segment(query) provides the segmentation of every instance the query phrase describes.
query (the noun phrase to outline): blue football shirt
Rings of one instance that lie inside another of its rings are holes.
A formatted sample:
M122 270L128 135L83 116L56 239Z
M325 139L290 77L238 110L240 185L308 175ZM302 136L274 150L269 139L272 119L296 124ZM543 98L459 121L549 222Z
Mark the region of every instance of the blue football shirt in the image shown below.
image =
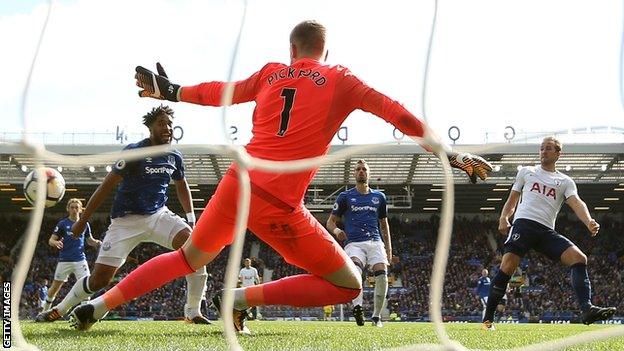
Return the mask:
M478 295L480 298L484 298L488 296L489 294L491 282L490 278L481 276L478 281L477 284L476 291Z
M79 262L85 260L84 245L85 235L92 236L90 225L91 224L87 223L84 232L79 237L75 238L72 235L71 228L75 222L66 217L59 221L53 230L53 234L58 236L63 242L63 247L59 253L59 262Z
M121 160L117 161L112 171L124 177L117 189L111 212L111 218L123 217L127 214L153 214L165 205L168 199L167 192L171 179L178 180L184 179L184 169L182 156L180 152L175 149L163 155L148 157L135 161L128 162ZM152 141L148 138L136 143L127 145L124 150L133 149L150 146Z
M377 241L381 240L379 225L379 219L387 218L387 206L385 194L380 191L371 189L369 193L365 194L358 192L356 188L352 188L339 194L333 208L332 214L339 217L343 216L344 230L347 235L347 243L371 240Z

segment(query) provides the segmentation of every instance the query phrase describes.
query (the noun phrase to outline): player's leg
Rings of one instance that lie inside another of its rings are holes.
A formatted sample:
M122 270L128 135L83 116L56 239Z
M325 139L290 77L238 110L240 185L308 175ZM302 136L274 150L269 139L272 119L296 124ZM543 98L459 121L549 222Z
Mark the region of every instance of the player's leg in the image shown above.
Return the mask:
M78 280L63 302L57 306L60 313L66 313L74 306L84 300L92 296L95 292L108 286L119 268L124 264L129 253L139 244L143 241L148 232L145 224L146 216L138 215L129 215L121 218L114 218L105 236L99 251L93 271L91 275Z
M485 316L486 309L487 307L487 303L488 297L486 296L479 299L482 305L482 320L484 320Z
M146 241L146 236L150 233L146 224L147 215L128 215L123 217L113 219L104 238L97 257L92 274L83 278L78 280L68 295L57 308L64 313L80 302L89 298L98 291L108 286L118 270L125 262L130 252L143 241ZM84 329L79 326L80 322L76 317L76 311L83 306L79 306L70 311L70 321L75 329ZM100 319L109 311L100 309L101 313L97 319Z
M58 280L54 279L48 291L43 307L43 311L46 311L50 309L55 298L58 293L58 292L63 285L65 281L61 280Z
M72 267L71 262L59 262L55 270L54 279L52 285L48 291L48 297L46 298L46 302L43 309L35 318L35 322L53 322L61 318L64 313L60 313L54 308L52 308L52 303L60 288L67 280L72 271Z
M302 268L311 273L292 276L261 284L235 290L235 308L244 309L252 306L267 305L288 305L298 307L312 307L339 304L348 302L357 296L361 289L361 278L355 265L329 233L325 229L309 212L305 207L301 206L291 213L284 215L268 215L272 208L259 206L250 215L250 230L284 257L285 261ZM252 204L256 198L252 196Z
M483 319L484 327L491 328L491 324L494 319L494 314L498 305L503 298L507 289L508 283L513 273L517 268L522 257L518 254L510 251L504 254L502 260L499 270L492 280L492 282L489 295L488 295L486 308Z
M133 271L107 292L90 303L94 309L91 313L87 308L80 312L84 314L84 323L77 328L87 329L109 310L149 292L175 279L192 273L213 260L225 246L232 242L234 231L236 191L236 179L232 177L224 177L199 220L191 235L191 240L187 240L181 249L159 255L149 260Z
M375 241L373 242L368 242L369 249L367 253L368 261L372 266L372 270L375 278L374 299L374 309L372 317L373 326L381 327L381 313L385 305L388 288L387 268L389 264L384 243L381 241Z
M191 228L184 220L167 209L165 209L152 218L149 225L153 232L150 240L160 245L169 249L177 250L181 248L190 236L191 232ZM185 277L187 285L186 296L186 302L184 308L184 313L185 321L189 323L202 324L211 324L208 319L203 316L200 311L201 301L205 299L205 295L207 275L205 266L201 266L198 270L189 274Z
M366 266L364 262L367 262L366 252L364 248L365 242L354 242L346 245L344 249L346 254L351 259L355 266L358 271L360 280L363 287L362 277ZM363 296L363 288L354 300L352 300L353 310L353 316L355 319L357 325L362 326L364 325Z
M510 278L517 268L521 259L529 249L536 245L536 241L534 233L535 228L532 227L532 221L519 219L514 221L514 225L510 228L508 237L504 244L504 253L501 264L497 273L492 280L485 313L483 320L483 327L487 330L493 330L492 323L497 306L505 295Z
M587 257L579 248L570 242L565 249L559 256L561 262L568 267L570 267L570 274L572 286L582 311L585 312L591 307L591 285L587 269ZM563 250L564 243L569 242L568 238L561 237L566 240L561 240L559 245L555 241L552 245L561 247L557 251Z
M572 286L580 306L582 312L581 321L585 324L591 324L596 321L609 319L615 314L616 310L614 307L601 307L592 305L591 298L591 283L588 275L587 264L587 256L575 245L570 240L554 231L545 239L546 243L541 251L554 260L559 260L565 265L570 267L570 274Z
M90 275L90 271L86 259L78 262L67 262L68 266L72 267L71 268L71 274L73 274L77 281L79 281L84 278L86 278ZM50 304L56 295L56 291L50 300ZM63 315L67 312L62 310L61 314ZM89 299L88 295L85 299ZM65 277L65 281L67 280Z

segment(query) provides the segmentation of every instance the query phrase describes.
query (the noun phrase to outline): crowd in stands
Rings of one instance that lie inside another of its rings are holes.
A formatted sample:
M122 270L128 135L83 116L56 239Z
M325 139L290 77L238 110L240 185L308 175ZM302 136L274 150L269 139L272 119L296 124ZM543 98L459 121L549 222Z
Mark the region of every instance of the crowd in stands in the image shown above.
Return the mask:
M482 268L489 269L491 278L498 268L501 258L500 251L505 238L496 232L498 222L478 217L467 218L455 216L452 242L444 284L443 313L447 321L468 316L479 317L483 308L473 291ZM404 320L426 320L428 316L429 284L440 217L433 215L425 220L404 219L400 216L391 216L389 220L395 253L394 264L389 267L390 281L394 283L389 292L388 306L389 312L398 315ZM578 314L578 307L570 282L568 269L560 264L553 264L544 256L531 251L522 262L516 278L518 284L509 290L505 315L520 319L536 320L543 318ZM624 252L623 223L606 217L602 218L600 234L592 239L583 225L575 220L569 220L564 213L557 221L557 230L566 235L587 254L590 278L593 283L593 303L600 305L614 306L624 312ZM20 314L22 318L31 318L38 312L39 290L43 283L52 281L59 252L46 244L57 219L48 218L42 223L41 232L22 296ZM185 279L181 278L111 312L111 317L152 317L156 319L182 319L185 296ZM19 253L27 222L25 218L0 216L0 268L3 272L2 279L10 279L11 269ZM274 280L304 271L285 262L280 256L248 232L243 255L249 255L252 244L260 247L257 256L252 258L252 263L260 273L271 272L269 279ZM138 246L116 276L116 282L143 262L167 250L154 244L143 244ZM207 297L211 296L223 286L225 268L229 252L227 248L217 259L208 265ZM279 306L261 308L263 317L321 317L322 308L300 309ZM94 236L101 239L106 231L107 220L91 220ZM72 276L57 295L56 304L66 295L75 280ZM372 310L371 293L366 289L364 306L368 316ZM97 253L95 249L86 247L87 260L92 268ZM208 308L203 312L216 319L215 312ZM345 306L345 316L350 317L351 306Z

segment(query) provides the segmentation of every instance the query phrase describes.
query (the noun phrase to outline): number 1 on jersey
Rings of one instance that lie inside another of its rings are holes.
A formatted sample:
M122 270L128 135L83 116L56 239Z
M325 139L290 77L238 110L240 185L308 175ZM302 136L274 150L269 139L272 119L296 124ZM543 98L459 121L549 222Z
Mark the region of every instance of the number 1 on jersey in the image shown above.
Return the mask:
M284 98L284 106L281 112L281 116L279 129L277 135L281 137L285 135L288 127L290 117L290 113L293 106L296 90L297 89L291 88L283 88L280 96Z

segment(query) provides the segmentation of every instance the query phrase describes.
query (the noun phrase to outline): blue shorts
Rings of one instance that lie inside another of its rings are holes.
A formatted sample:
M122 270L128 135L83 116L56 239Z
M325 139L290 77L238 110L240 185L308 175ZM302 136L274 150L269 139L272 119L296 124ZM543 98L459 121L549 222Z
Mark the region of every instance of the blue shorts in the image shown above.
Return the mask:
M552 260L557 261L561 261L561 255L565 250L574 245L571 241L551 228L532 220L521 218L514 221L504 245L504 253L510 252L522 257L531 249L532 249L545 255Z

